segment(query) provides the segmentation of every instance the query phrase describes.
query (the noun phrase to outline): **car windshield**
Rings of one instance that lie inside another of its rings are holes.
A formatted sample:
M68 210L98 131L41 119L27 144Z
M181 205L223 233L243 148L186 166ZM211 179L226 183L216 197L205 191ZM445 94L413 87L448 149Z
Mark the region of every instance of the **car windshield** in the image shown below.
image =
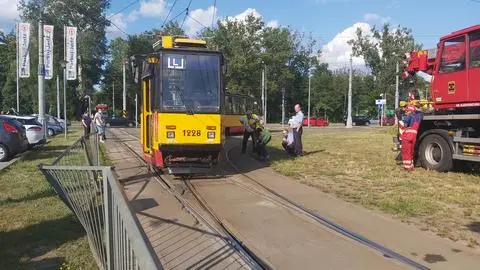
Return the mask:
M211 113L218 112L220 107L220 60L219 55L213 54L208 55L202 54L190 54L170 53L163 57L161 81L162 81L162 98L163 102L162 107L162 111L181 112L209 112Z

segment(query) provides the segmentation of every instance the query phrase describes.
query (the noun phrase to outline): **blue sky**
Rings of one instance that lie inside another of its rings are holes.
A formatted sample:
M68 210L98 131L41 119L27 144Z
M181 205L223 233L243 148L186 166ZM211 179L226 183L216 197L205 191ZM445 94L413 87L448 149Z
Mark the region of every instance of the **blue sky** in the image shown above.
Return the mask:
M243 18L246 13L252 13L262 18L270 26L289 26L302 31L311 32L323 51L322 60L335 67L340 67L346 64L350 53L350 49L346 42L353 34L357 27L367 30L371 25L380 25L384 22L388 22L395 26L399 24L412 29L416 41L423 44L426 48L434 47L439 37L456 30L480 23L478 19L478 10L480 10L480 1L472 0L332 0L217 0L215 11L216 18ZM112 26L109 30L109 38L120 36L125 36L124 32L131 34L160 27L175 0L112 0L111 7L107 13L107 18L135 2L130 7L110 18L121 30ZM205 25L211 25L213 14L213 5L215 0L177 0L169 18L173 17L185 9L190 1L189 16L185 19L184 28L192 35L202 27L197 21ZM17 0L0 0L0 6L4 7L0 12L0 29L10 30L19 14L15 5ZM183 12L178 18L181 23L185 16ZM355 63L361 64L362 59L354 59Z

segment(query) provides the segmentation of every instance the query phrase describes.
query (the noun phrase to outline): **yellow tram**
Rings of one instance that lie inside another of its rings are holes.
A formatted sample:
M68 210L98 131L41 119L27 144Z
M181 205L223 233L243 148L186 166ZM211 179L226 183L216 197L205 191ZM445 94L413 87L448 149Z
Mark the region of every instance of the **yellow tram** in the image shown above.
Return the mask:
M241 135L244 131L244 126L239 122L240 117L245 116L247 110L251 110L258 115L262 115L261 104L257 98L246 95L237 94L229 93L225 93L225 98L223 106L222 115L222 126L227 137L230 136Z
M217 163L219 155L223 148L224 136L221 120L221 110L224 99L223 83L224 71L224 59L222 53L207 49L205 41L182 37L164 36L156 44L157 50L152 54L133 57L138 64L138 58L142 59L141 75L142 92L141 125L141 141L145 160L154 167L165 169L171 174L179 175L186 174L206 173Z

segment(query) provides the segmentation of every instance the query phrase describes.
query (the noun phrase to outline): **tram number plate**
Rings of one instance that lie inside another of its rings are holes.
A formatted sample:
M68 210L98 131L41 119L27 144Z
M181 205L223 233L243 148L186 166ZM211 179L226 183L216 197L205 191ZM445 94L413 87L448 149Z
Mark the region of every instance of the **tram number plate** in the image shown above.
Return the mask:
M199 130L183 130L184 136L201 136L201 131Z

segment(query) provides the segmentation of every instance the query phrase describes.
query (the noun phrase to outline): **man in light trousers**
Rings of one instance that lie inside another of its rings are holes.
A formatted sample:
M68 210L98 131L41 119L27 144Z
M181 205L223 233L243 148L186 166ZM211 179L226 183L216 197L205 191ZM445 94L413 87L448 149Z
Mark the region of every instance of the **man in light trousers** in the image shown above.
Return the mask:
M294 142L295 148L294 146L295 151L295 155L299 156L303 156L303 151L302 138L303 130L302 123L303 125L304 116L303 112L301 110L301 106L297 103L294 108L296 112L296 114L292 119L292 125L294 138Z

